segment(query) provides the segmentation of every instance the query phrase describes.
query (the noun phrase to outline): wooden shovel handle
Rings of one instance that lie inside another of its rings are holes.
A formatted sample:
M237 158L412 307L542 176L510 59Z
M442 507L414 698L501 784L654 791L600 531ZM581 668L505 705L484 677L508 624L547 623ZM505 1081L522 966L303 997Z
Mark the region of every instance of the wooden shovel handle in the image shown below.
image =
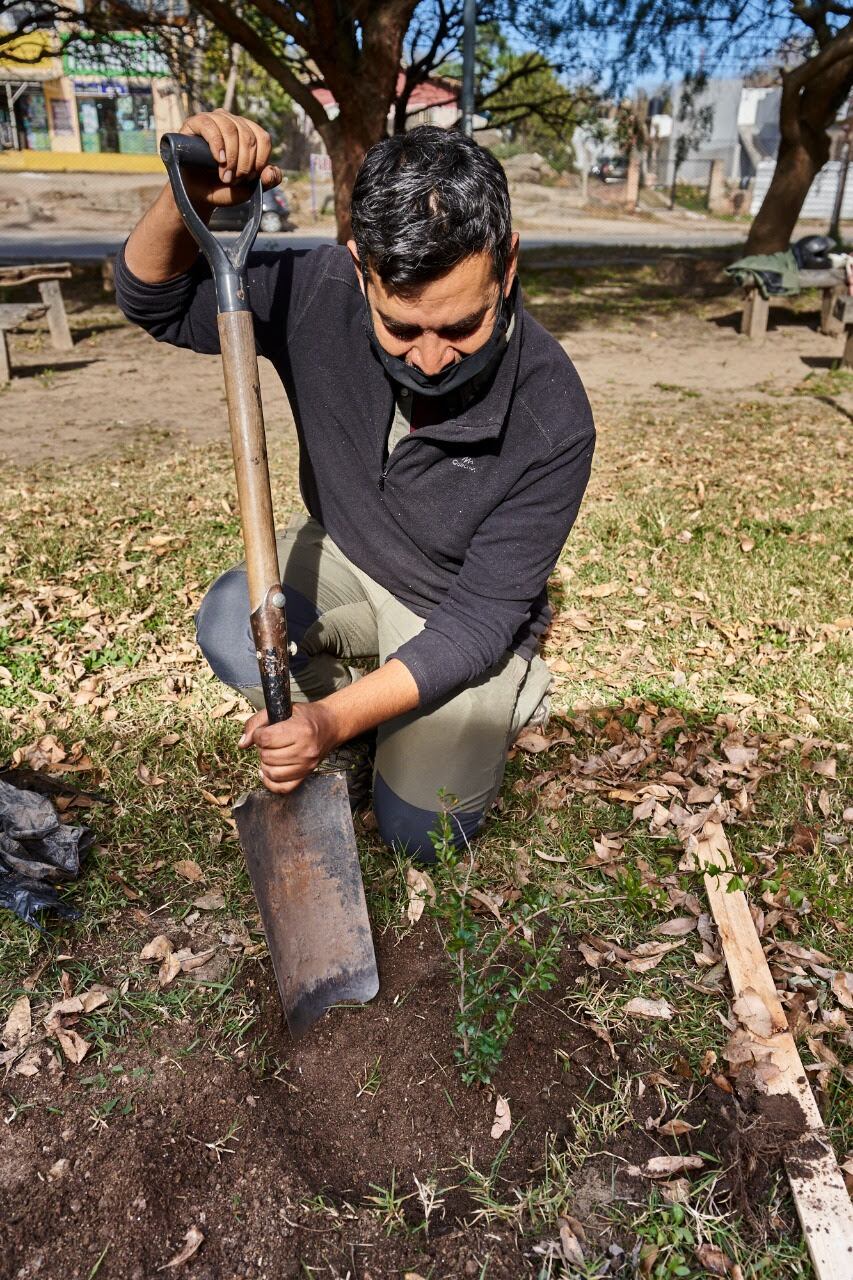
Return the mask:
M218 319L232 446L246 562L252 631L255 639L265 702L271 724L291 716L287 630L278 560L252 313L247 310L220 312Z

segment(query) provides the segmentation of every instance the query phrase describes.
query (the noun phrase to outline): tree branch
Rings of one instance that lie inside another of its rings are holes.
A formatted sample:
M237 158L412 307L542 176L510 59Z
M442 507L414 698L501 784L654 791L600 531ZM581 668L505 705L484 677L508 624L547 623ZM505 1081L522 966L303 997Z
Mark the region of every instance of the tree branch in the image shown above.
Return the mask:
M302 82L288 66L283 58L276 55L267 42L233 9L221 0L197 0L197 8L234 41L242 46L254 59L303 109L322 135L331 123L324 109L311 92L309 86Z

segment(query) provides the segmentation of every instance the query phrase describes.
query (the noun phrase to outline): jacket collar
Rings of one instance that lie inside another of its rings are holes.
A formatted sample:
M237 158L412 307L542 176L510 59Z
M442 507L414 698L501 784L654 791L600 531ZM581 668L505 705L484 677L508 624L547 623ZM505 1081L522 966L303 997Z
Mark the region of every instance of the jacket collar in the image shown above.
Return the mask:
M499 438L508 415L517 379L524 319L520 285L516 284L514 318L505 353L495 371L482 383L477 381L448 396L427 401L434 415L447 414L438 420L418 427L416 436L443 443L467 445ZM367 336L367 318L365 301L364 334L373 360L380 365ZM396 395L397 387L383 370L387 383Z

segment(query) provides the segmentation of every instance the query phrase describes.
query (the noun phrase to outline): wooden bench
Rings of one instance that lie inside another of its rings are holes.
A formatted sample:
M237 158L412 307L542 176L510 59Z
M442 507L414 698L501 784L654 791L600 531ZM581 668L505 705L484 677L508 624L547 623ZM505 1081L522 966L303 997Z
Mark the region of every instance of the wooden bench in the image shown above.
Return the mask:
M836 303L845 301L847 294L847 284L844 269L800 270L798 274L799 290L820 289L822 293L820 332L828 336L836 336L846 331L847 339L841 361L841 366L853 368L853 342L850 335L853 330L853 313L843 307L839 313ZM762 338L766 335L770 306L777 298L764 298L756 285L749 285L745 287L740 333L752 339Z
M11 381L11 369L7 333L28 321L46 316L54 350L65 351L74 349L59 281L71 277L71 263L48 263L44 264L24 264L0 267L0 288L12 288L34 283L38 284L41 303L0 304L0 385Z

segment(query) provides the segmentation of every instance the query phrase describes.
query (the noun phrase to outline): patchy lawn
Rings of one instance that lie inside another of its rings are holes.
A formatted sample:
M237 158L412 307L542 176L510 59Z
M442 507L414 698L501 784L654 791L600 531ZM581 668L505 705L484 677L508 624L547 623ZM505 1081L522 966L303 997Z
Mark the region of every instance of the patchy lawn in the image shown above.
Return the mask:
M557 714L546 735L524 735L510 762L499 807L468 857L441 859L427 878L379 847L366 813L357 825L382 977L381 995L366 1009L336 1009L298 1046L287 1038L229 807L254 773L235 746L246 707L213 680L193 645L192 615L209 579L241 554L228 449L220 438L198 446L179 434L123 441L117 455L3 474L0 549L0 756L105 796L62 800L70 819L91 824L98 838L79 881L64 892L82 917L39 934L4 912L0 959L0 1021L26 997L36 1034L3 1083L4 1142L0 1146L0 1253L11 1276L141 1280L184 1252L173 1272L199 1278L455 1276L811 1277L778 1154L799 1122L769 1101L739 1050L725 969L694 858L696 832L709 811L723 818L769 962L839 1158L853 1171L853 1034L848 1026L851 906L849 763L850 675L848 376L821 370L785 381L719 324L737 302L700 276L694 297L639 265L630 297L591 267L585 281L550 267L530 273L532 310L561 334L619 330L636 366L647 360L649 307L664 339L696 332L689 384L660 367L654 387L622 394L604 380L591 386L601 434L592 489L551 585L557 614L548 642ZM83 306L72 318L82 337L132 361L122 407L99 403L97 414L124 414L172 361L192 361L104 321L86 338ZM24 378L0 399L5 430L43 430L63 388L88 369ZM271 412L277 514L298 509L292 436L277 402ZM197 382L170 381L173 410L198 440L222 412L218 382L202 405ZM696 386L696 369L732 349L755 359L755 391ZM21 343L19 358L41 369L44 354Z

